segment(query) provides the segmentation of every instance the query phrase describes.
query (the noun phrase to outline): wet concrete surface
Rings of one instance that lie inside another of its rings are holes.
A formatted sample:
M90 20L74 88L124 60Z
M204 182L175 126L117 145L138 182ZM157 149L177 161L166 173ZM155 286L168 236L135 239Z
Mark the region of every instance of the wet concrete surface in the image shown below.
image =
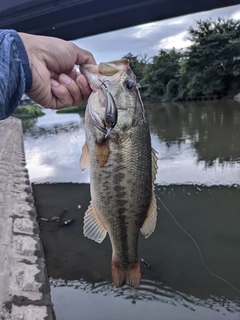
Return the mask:
M25 167L25 157L23 147L23 141L21 121L14 118L10 118L5 121L0 121L0 227L0 319L5 320L18 319L29 320L48 319L50 320L55 318L50 297L50 289L45 267L43 252L39 237L39 229L36 220L36 212L27 170Z
M117 309L121 308L118 319L129 316L133 319L137 319L137 315L143 311L146 301L149 309L149 319L159 319L159 313L170 319L238 319L240 312L240 294L228 284L209 274L203 265L198 251L194 243L179 227L158 199L158 220L156 229L149 239L144 239L140 234L139 243L139 258L143 258L150 266L149 270L141 263L142 281L138 289L125 288L116 290L111 283L111 247L108 237L100 244L94 242L83 236L83 217L90 200L89 184L74 184L64 183L54 184L33 185L34 194L40 228L40 234L43 244L55 310L58 320L69 319L76 319L79 313L86 319L97 317L101 319L111 319L111 313L108 307L109 303L115 305ZM240 260L239 252L240 248L239 227L240 189L236 187L181 186L156 186L156 194L161 199L184 229L197 241L206 264L210 271L228 281L239 290L240 286L239 268ZM62 222L73 219L72 224L59 226L57 222L42 221L60 214L67 207L62 217ZM99 315L99 305L101 305L101 315ZM139 306L132 310L134 304ZM90 311L88 313L86 303Z

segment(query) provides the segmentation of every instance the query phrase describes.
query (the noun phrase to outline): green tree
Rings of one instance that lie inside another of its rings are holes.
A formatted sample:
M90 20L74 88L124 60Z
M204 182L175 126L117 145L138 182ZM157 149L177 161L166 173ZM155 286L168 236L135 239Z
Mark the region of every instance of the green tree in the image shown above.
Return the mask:
M146 89L145 97L152 98L159 97L163 97L168 100L173 98L173 94L177 95L178 82L180 66L180 62L182 58L182 53L174 48L171 50L160 50L159 54L153 57L152 63L148 64L144 71L144 77L143 82L149 85L147 91Z
M146 67L148 61L147 56L148 55L134 55L131 53L129 53L122 58L123 59L128 59L130 62L131 69L132 69L136 77L137 81L137 82L141 82L141 81L143 77L144 68Z
M240 85L240 22L229 19L225 20L218 17L217 21L208 20L204 21L197 21L197 27L195 28L190 27L189 32L192 45L185 51L185 59L181 65L179 91L178 97L182 99L188 97L192 98L199 95L210 95L214 94L221 95L233 94L239 91Z

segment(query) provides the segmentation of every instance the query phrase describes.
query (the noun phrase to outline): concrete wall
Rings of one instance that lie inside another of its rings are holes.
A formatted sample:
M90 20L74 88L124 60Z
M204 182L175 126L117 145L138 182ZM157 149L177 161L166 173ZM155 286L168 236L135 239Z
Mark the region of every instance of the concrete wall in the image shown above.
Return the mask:
M55 319L53 308L50 298L50 290L44 262L43 252L39 236L39 230L36 218L36 212L32 193L32 189L29 181L27 169L25 167L25 157L24 153L21 120L10 118L4 121L0 121L0 320L32 320Z

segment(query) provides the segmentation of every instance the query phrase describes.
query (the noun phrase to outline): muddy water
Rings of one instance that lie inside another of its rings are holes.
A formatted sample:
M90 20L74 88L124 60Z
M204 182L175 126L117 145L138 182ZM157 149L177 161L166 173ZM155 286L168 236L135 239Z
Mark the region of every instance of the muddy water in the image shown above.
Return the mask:
M224 102L157 105L149 106L147 110L153 145L158 152L158 170L156 192L158 199L158 222L154 233L147 241L140 235L139 244L139 255L150 267L146 268L142 262L142 282L138 289L115 289L112 285L110 274L111 248L108 238L100 245L84 237L82 233L83 216L89 203L89 173L80 174L78 163L84 139L83 118L79 115L57 115L51 110L33 125L29 125L24 134L27 163L33 186L41 233L57 320L96 319L168 319L240 319L240 294L227 283L209 273L204 266L196 246L186 233L180 228L162 203L164 203L180 224L198 243L204 261L209 271L223 278L239 290L240 286L240 232L240 103L229 101ZM61 221L44 221L62 213ZM69 219L71 223L64 225Z

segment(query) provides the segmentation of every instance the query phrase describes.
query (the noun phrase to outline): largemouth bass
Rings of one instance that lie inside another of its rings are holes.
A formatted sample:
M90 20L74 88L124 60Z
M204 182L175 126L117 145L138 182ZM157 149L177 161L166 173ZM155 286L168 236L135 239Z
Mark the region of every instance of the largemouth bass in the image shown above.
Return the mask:
M141 281L140 263L137 252L139 229L146 238L154 231L157 218L157 210L154 192L154 184L157 168L157 158L155 152L151 147L149 127L145 115L145 110L137 86L135 76L130 67L128 60L121 60L95 65L83 65L80 69L87 79L93 91L89 98L85 116L85 128L86 140L80 161L80 166L83 171L90 166L90 187L92 200L84 218L84 235L100 243L109 234L112 247L112 277L115 287L121 287L125 284L135 288Z

